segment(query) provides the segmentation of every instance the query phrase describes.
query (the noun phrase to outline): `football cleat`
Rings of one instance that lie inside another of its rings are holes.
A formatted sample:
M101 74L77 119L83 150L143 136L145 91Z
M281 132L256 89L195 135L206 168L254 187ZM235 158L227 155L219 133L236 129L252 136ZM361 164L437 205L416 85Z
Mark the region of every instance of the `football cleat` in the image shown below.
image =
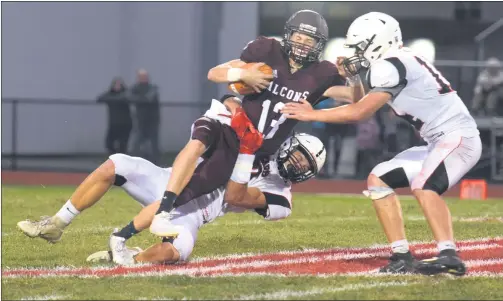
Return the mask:
M162 237L168 237L177 238L183 227L179 225L175 225L171 222L172 214L169 212L162 211L162 212L154 216L154 218L150 226L150 232L155 235Z
M51 243L55 243L60 240L64 229L66 225L59 217L55 216L51 217L47 216L42 216L40 221L33 221L27 220L18 222L17 227L26 235L32 238L39 237Z
M389 264L383 267L378 271L381 273L406 274L411 273L416 273L415 265L417 261L412 255L410 251L406 253L393 253L389 260Z
M109 247L111 251L112 255L112 261L117 264L122 265L128 266L136 264L134 257L139 252L136 252L131 249L127 248L125 244L126 240L125 238L113 235L120 230L116 227L111 235L109 241Z
M457 276L463 276L466 272L466 267L460 258L459 258L454 250L449 249L441 251L437 258L435 257L419 261L416 268L419 273L427 275L433 275L441 273L448 273Z
M88 256L86 260L87 262L96 263L108 263L113 262L113 258L112 251L108 250L110 251L99 251L92 254ZM142 249L138 247L133 247L135 248L128 248L130 252L132 252L134 256L138 254L143 251Z

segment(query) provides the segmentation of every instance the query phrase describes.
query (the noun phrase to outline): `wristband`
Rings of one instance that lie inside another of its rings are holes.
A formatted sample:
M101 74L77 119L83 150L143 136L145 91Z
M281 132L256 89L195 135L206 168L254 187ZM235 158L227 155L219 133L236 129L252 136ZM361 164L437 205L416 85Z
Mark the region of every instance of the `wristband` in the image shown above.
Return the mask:
M244 154L240 153L237 158L232 174L230 178L233 181L237 183L244 184L248 183L250 179L253 167L253 163L256 155Z
M229 68L227 72L227 81L230 82L235 82L241 80L241 77L243 69L239 68Z

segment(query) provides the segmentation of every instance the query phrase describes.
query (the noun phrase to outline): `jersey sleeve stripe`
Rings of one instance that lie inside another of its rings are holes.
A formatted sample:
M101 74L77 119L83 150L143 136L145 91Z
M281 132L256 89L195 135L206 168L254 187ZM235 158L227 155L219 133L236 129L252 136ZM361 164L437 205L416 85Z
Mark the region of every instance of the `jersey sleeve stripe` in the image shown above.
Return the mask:
M291 209L291 207L290 203L287 198L281 195L279 195L267 192L263 192L265 196L266 200L266 203L269 205L273 205L271 204L282 206Z

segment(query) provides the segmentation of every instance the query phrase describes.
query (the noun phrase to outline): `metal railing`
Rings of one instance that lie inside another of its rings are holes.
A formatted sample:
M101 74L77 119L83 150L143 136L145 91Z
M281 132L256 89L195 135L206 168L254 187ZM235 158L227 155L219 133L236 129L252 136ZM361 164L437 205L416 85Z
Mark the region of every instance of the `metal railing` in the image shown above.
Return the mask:
M477 61L481 61L485 60L485 40L494 33L498 30L503 27L503 18L502 18L497 21L481 32L474 38L474 40L477 46L478 51L477 52Z
M107 157L104 142L107 123L106 105L86 100L4 98L2 102L2 169L66 169L57 167L56 160L62 161L64 159L69 162L60 164L73 170L86 171L90 169L88 162L93 158L98 161ZM209 102L179 102L161 102L160 144L162 153L168 154L164 163L169 164L178 151L187 141L191 125L209 106ZM477 120L488 146L486 156L477 168L486 170L487 177L503 181L503 141L503 129L496 119L485 118ZM470 61L439 60L434 63L440 70L449 69L454 76L446 76L465 102L470 106L477 74L476 68L487 66L486 62ZM310 124L299 124L298 128L308 132L312 130ZM74 158L83 158L87 160L81 164ZM39 160L36 164L32 160Z
M20 160L47 160L66 159L70 161L75 158L84 160L101 159L106 158L105 139L107 128L107 109L105 104L89 100L2 98L2 169L18 170ZM160 102L161 116L161 135L168 133L169 138L160 139L160 143L169 139L170 143L164 143L161 151L168 154L177 151L180 145L186 142L192 122L208 108L209 103L184 102ZM68 162L63 170L88 171L87 167L80 167L72 168L72 161ZM29 169L52 169L39 162ZM134 128L131 137L136 134ZM134 101L129 103L134 106ZM130 144L134 141L130 138Z

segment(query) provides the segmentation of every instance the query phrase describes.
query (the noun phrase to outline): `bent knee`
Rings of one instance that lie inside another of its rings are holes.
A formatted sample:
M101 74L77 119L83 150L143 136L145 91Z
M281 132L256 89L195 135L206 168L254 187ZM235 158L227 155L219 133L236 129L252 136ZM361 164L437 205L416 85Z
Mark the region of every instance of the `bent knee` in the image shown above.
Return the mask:
M206 150L208 146L202 141L198 139L192 139L187 143L186 148L186 149L198 154L199 156L203 154Z
M109 159L104 162L104 163L100 165L96 171L100 176L103 179L107 181L113 182L115 177L115 165L113 161Z
M380 177L372 173L370 173L367 178L367 187L373 187L377 186L382 187L389 187L389 185L384 182Z

